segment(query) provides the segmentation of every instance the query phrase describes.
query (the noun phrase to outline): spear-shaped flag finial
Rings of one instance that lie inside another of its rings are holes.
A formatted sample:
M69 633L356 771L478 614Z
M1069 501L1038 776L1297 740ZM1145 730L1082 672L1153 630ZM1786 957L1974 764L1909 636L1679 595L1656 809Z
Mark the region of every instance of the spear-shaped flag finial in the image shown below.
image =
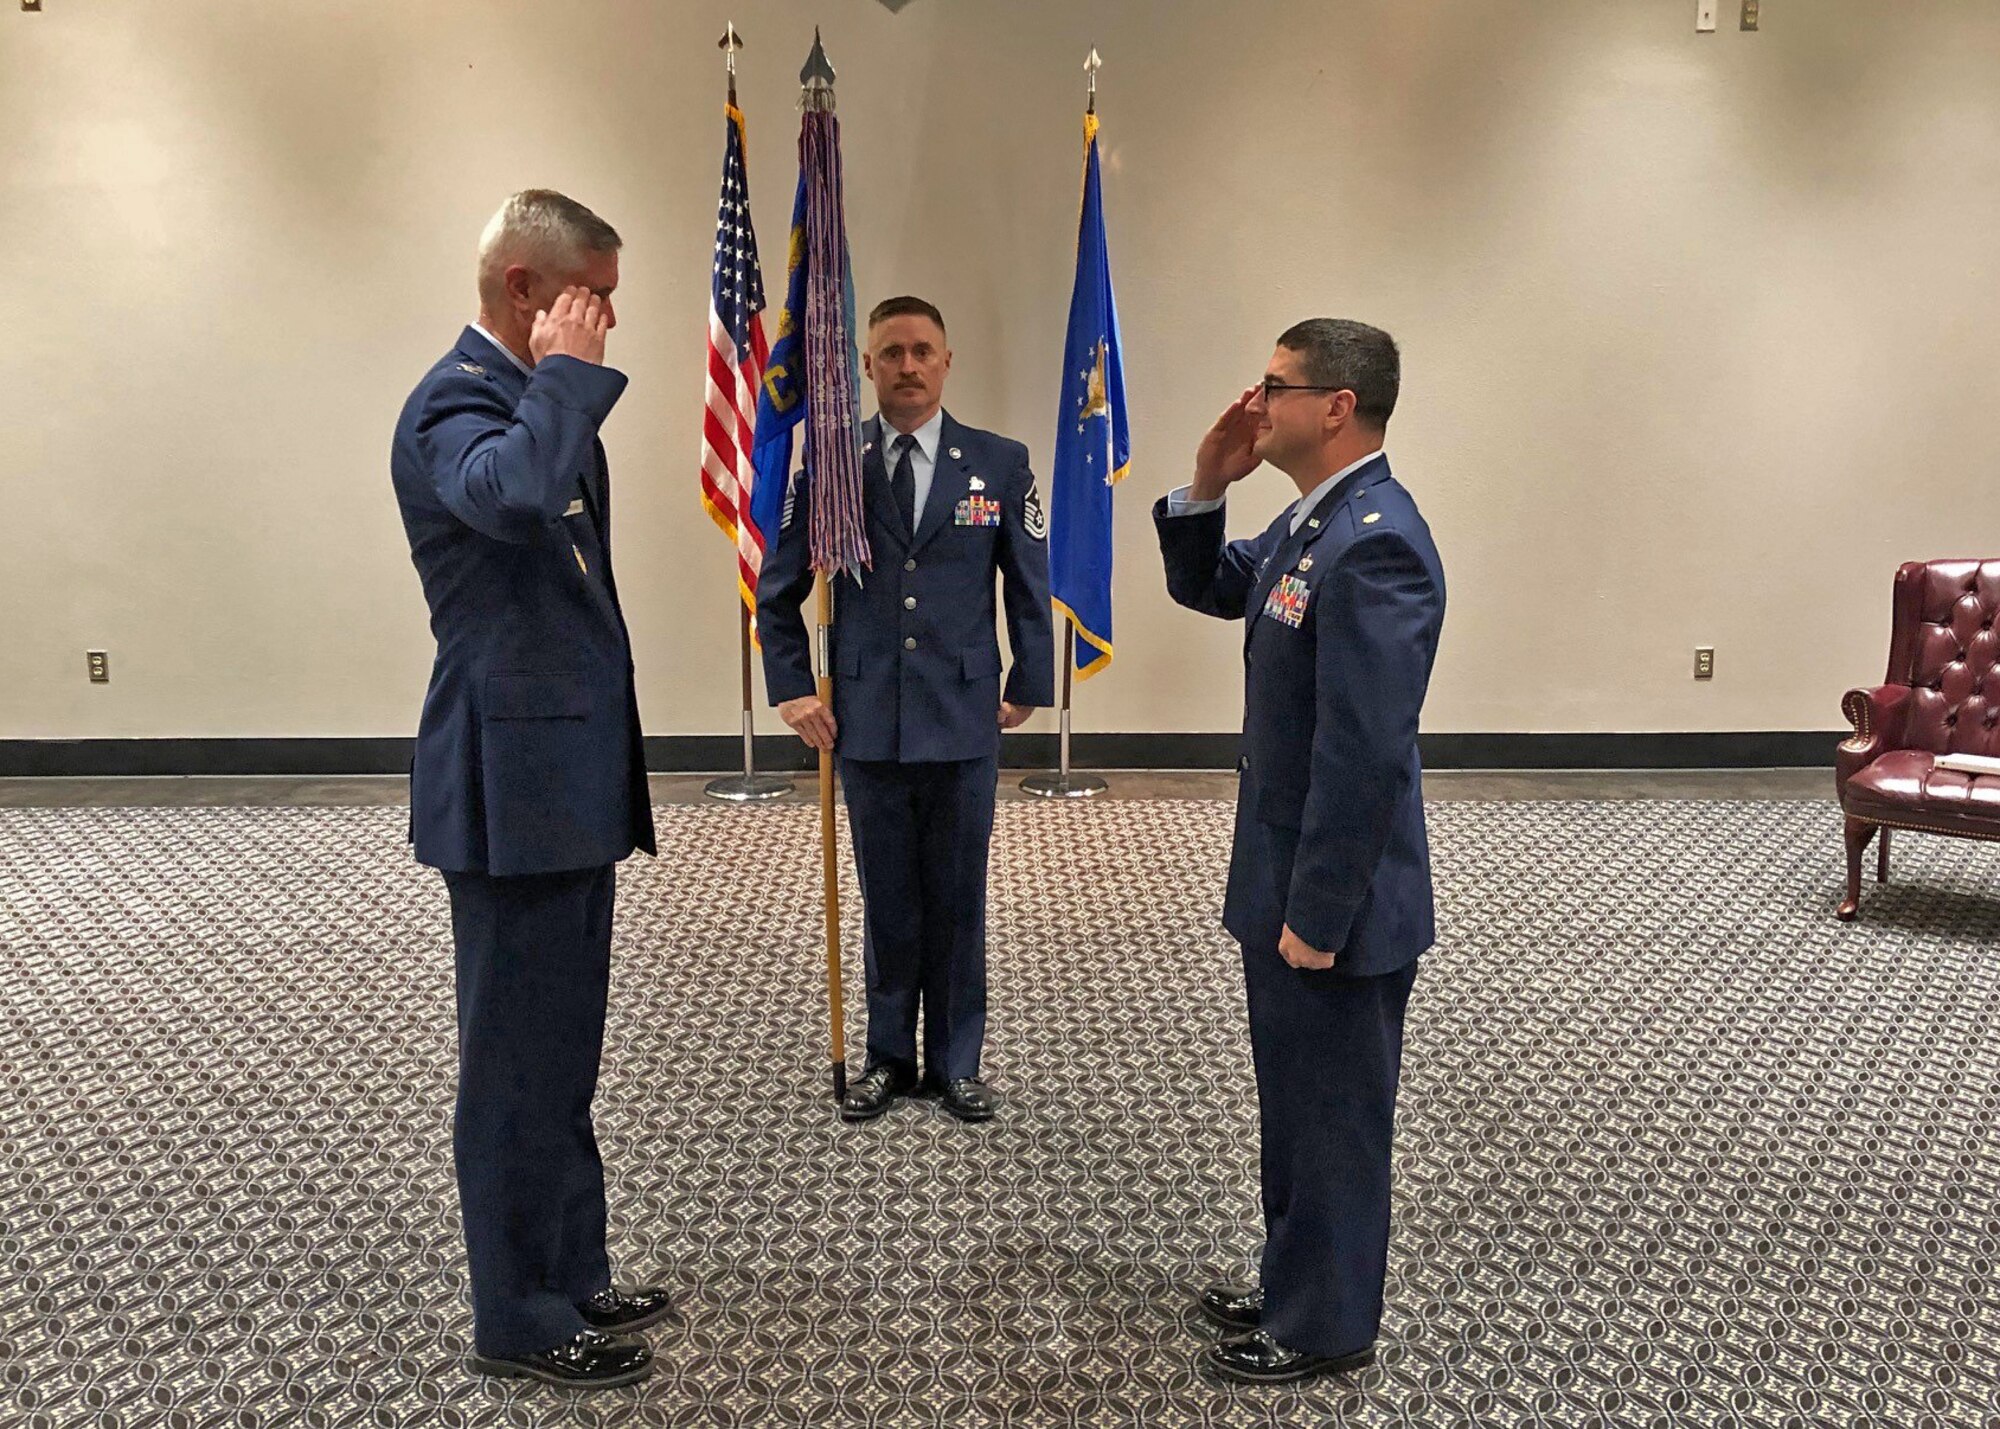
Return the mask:
M737 52L744 47L744 42L735 28L732 21L726 25L725 33L718 42L718 48L725 52L730 104L735 105L736 98Z
M832 91L837 76L823 48L819 31L816 27L814 45L800 73L801 86L808 91Z
M1097 72L1102 66L1102 61L1098 51L1093 46L1083 66L1087 77L1087 113L1094 113L1097 88Z

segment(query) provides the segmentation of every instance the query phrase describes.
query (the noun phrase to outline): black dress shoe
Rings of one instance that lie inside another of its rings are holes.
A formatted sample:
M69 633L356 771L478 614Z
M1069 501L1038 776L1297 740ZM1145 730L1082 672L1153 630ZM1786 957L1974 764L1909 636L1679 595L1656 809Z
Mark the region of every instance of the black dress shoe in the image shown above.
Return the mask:
M641 1341L585 1330L561 1345L545 1351L516 1356L471 1356L469 1363L474 1372L498 1377L531 1379L559 1387L581 1390L608 1389L637 1382L653 1372L652 1350Z
M1349 1373L1374 1363L1374 1345L1343 1355L1321 1355L1286 1349L1260 1329L1210 1345L1202 1354L1209 1368L1226 1378L1243 1383L1266 1384L1294 1381L1320 1375Z
M1000 1104L999 1096L978 1080L973 1078L957 1078L945 1082L939 1094L944 1108L957 1119L967 1122L981 1122L990 1120L995 1116Z
M841 1104L840 1113L844 1121L857 1122L872 1119L885 1113L895 1101L916 1089L917 1079L913 1071L886 1062L873 1068L849 1086Z
M658 1287L647 1286L625 1291L611 1286L578 1305L578 1310L593 1329L611 1335L629 1334L657 1323L672 1311L671 1301L666 1291Z
M1256 1329L1260 1323L1263 1307L1263 1292L1261 1286L1249 1288L1227 1283L1219 1283L1209 1286L1199 1297L1197 1303L1200 1312L1211 1322L1223 1328L1244 1331Z

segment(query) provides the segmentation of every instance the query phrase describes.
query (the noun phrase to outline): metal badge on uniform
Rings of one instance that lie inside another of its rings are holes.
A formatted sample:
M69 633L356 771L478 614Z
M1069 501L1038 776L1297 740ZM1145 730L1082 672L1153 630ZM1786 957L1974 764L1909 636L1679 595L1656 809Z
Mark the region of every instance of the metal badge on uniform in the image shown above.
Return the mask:
M572 544L572 551L581 572L588 576L588 569L584 558L579 548Z
M1288 574L1280 578L1267 597L1263 613L1278 620L1290 628L1300 628L1305 617L1311 590L1310 584L1295 575Z
M1316 517L1308 519L1307 524L1309 528L1317 530L1320 526L1320 520Z
M977 492L982 491L986 488L983 479L976 475L969 478L968 487L970 491Z
M468 362L458 363L458 370L476 376L486 376L486 369L476 364Z
M565 517L584 514L584 504L581 498L576 498L571 501L563 513Z
M1382 513L1378 511L1369 513L1363 517L1362 524L1367 525L1371 525L1382 519Z
M1312 567L1313 563L1313 557L1309 555L1305 555L1300 560L1296 569L1301 573L1309 571Z
M954 523L959 526L980 527L996 527L1000 525L1002 508L998 501L982 496L969 496L957 503L954 514Z
M962 460L962 453L959 448L954 447L949 449L949 456L954 460Z

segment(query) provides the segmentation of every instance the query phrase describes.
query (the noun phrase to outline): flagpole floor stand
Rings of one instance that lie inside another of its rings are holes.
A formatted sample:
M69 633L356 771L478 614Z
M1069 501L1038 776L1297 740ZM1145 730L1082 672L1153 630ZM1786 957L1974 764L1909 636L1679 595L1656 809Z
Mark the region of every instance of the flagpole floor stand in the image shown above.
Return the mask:
M1043 771L1027 775L1018 786L1024 791L1037 797L1073 799L1093 797L1109 788L1106 781L1096 775L1072 771L1066 776L1058 772Z
M795 788L793 780L785 776L769 774L736 774L711 780L704 787L703 793L710 798L733 803L755 802L777 798L793 793Z

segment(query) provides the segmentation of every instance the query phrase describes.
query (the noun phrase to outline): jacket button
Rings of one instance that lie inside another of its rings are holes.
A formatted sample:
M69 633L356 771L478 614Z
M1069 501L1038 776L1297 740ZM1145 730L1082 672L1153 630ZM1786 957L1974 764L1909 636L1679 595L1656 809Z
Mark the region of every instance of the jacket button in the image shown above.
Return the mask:
M917 645L917 641L915 637L906 637L903 642L903 647L907 650L914 650Z
M903 569L907 572L914 571L917 566L915 559L911 558L904 561Z
M918 602L916 597L912 596L906 596L903 601L903 605L906 610L914 610L917 606Z

